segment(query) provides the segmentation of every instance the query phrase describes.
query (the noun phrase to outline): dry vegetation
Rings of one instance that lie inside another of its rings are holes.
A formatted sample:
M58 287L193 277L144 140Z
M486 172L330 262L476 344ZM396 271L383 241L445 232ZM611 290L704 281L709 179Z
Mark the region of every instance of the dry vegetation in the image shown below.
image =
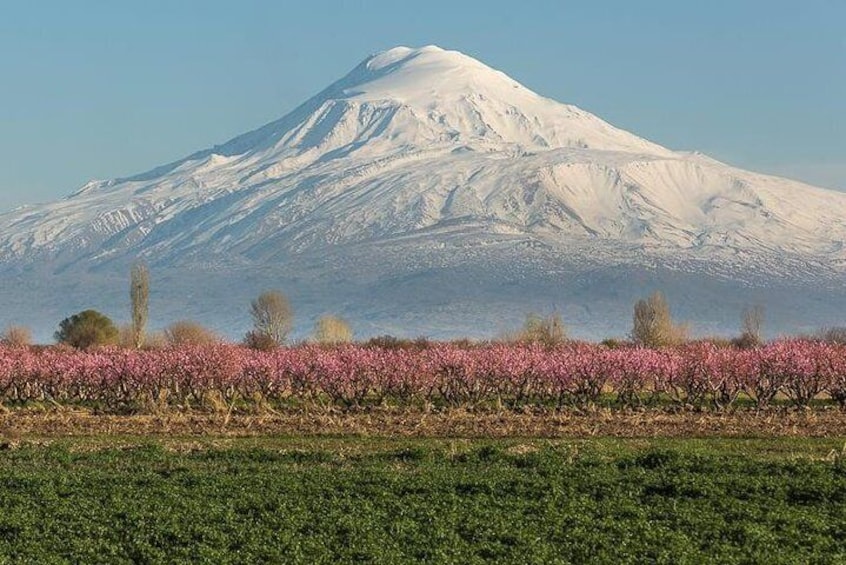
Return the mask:
M521 413L456 409L437 412L415 410L375 409L364 412L299 412L281 413L268 409L250 413L232 413L222 408L217 412L165 412L153 415L108 415L86 410L49 409L7 411L0 413L0 437L7 442L25 438L104 435L115 436L291 436L320 436L351 435L372 437L553 438L582 438L605 437L631 438L808 437L846 437L846 418L837 410L798 411L794 410L742 411L727 414L647 411L622 413L618 411L600 410L590 413L540 411Z
M32 345L32 336L31 332L28 328L20 326L9 326L0 336L0 344L9 347L26 347Z
M164 339L166 343L173 346L196 345L208 345L222 342L222 338L210 330L198 323L192 321L184 320L173 323L164 330Z
M326 344L336 344L353 342L353 332L351 326L343 319L335 316L325 315L317 320L314 331L314 340L319 343Z

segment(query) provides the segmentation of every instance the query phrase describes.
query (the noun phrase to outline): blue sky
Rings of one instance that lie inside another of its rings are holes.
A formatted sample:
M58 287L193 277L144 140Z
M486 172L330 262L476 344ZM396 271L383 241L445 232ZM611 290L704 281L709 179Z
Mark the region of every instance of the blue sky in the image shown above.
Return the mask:
M348 71L369 54L398 45L436 44L465 52L506 73L543 95L580 106L623 128L675 149L696 149L738 166L789 176L824 186L846 189L846 2L835 0L583 1L335 1L284 2L280 1L31 1L6 2L0 22L0 209L63 197L89 179L126 176L175 159L276 119Z

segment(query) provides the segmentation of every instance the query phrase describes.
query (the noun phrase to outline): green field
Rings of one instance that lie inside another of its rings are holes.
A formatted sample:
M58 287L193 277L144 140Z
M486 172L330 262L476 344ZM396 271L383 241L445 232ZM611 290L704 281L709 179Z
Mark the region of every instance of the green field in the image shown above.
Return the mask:
M162 439L155 441L99 436L40 444L36 442L7 443L0 455L0 562L158 563L163 562L254 563L405 563L411 561L438 563L607 563L630 562L683 563L827 563L846 562L846 460L841 439L696 440L398 440L351 438Z

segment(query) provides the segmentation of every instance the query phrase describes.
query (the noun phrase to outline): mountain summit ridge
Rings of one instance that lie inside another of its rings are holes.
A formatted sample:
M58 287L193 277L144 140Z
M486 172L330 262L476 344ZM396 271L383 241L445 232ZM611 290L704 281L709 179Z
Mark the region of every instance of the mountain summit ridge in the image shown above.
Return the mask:
M362 277L376 285L415 273L438 285L439 274L459 256L476 263L479 278L500 276L490 271L509 257L532 257L527 271L514 277L544 277L571 264L575 257L597 269L637 264L744 278L753 270L782 280L832 281L846 272L846 195L737 169L698 154L676 152L619 129L584 110L543 97L504 74L462 53L431 46L420 48L398 47L368 57L350 72L282 118L229 141L139 175L107 181L93 181L62 201L0 214L0 265L43 264L49 272L117 270L140 255L161 269L186 270L216 264L218 269L268 268L292 260L311 266L306 257L316 258L316 277L328 280L339 274L319 259L331 252L341 262L351 254L366 258L392 248L405 250L391 262L374 264Z

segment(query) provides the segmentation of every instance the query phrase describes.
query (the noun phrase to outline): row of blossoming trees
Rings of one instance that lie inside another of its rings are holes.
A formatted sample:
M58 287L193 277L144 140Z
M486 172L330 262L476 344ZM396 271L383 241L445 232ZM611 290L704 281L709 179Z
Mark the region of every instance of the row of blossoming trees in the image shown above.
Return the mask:
M819 399L846 408L846 345L788 339L754 349L719 348L705 342L669 349L626 348L612 349L599 345L572 343L551 348L537 345L495 344L467 347L441 343L418 349L396 349L350 345L329 348L309 345L263 352L233 345L188 346L145 351L110 348L81 351L64 348L0 348L0 402L11 405L35 402L92 404L108 410L142 409L154 405L166 407L208 407L223 402L232 407L267 406L305 408L324 407L359 408L368 406L502 408L586 409L600 404L626 408L653 406L725 410L743 403L764 410L776 401L804 407Z

